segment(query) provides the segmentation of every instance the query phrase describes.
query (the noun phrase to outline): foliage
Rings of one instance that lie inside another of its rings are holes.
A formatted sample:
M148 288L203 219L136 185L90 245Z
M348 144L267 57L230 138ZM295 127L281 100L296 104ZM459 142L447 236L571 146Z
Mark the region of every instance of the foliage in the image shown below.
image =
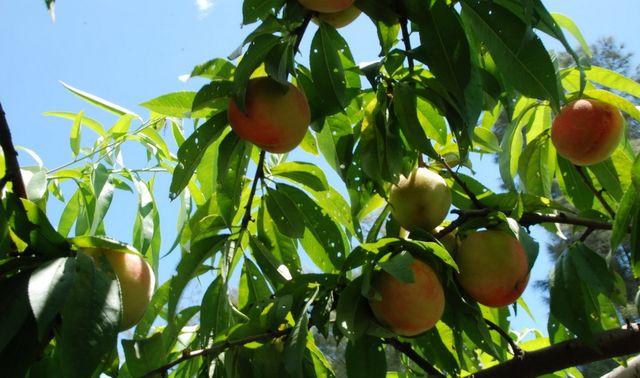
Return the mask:
M119 117L109 128L81 113L49 113L71 120L70 144L75 160L60 168L28 167L25 199L16 194L16 176L5 176L0 219L0 367L4 376L142 376L149 375L237 377L262 376L331 377L335 375L312 333L343 339L348 377L385 376L388 346L402 353L402 371L388 376L457 375L476 372L511 359L510 354L577 339L595 343L601 334L625 324L620 309L627 304L624 286L609 262L578 238L561 253L551 281L548 338L536 333L532 342L517 338L509 323L510 312L527 306L522 300L513 308L491 309L477 304L460 290L455 279L456 264L439 240L456 227L458 238L475 229L491 227L509 230L522 241L533 266L539 245L526 233L528 227L541 223L551 232L560 233L559 224L572 224L574 234L610 228L612 257L624 235L630 234L630 261L635 278L640 277L639 222L640 165L626 138L609 160L586 168L576 167L556 155L549 133L552 115L565 103L582 95L611 103L638 121L640 113L633 103L640 97L640 84L605 68L586 64L569 45L561 27L583 40L568 18L550 14L539 1L358 0L356 4L376 25L380 48L380 61L357 65L346 41L331 25L308 26L312 14L293 0L244 0L244 25L257 25L244 41L240 60L216 58L195 67L190 75L209 81L197 92L171 92L141 104L151 112L147 121L131 111L67 85L70 92ZM79 251L75 236L100 246L106 233L105 218L118 191L134 192L138 199L131 244L157 269L161 261L158 203L153 193L157 175L171 175L170 197L181 202L173 251L178 260L174 276L159 286L133 337L122 340L122 355L116 350L120 305L119 287L111 273L97 270ZM372 274L393 256L404 251L428 261L438 273L445 288L446 306L442 320L431 330L415 338L398 338L376 323L367 304ZM249 77L266 74L283 83L292 80L303 89L311 105L312 125L298 151L289 155L268 155L230 132L225 111L230 95L243 102ZM419 164L438 169L452 189L457 219L441 231L421 230L404 239L385 202L391 185ZM495 193L469 174L472 154L496 154L505 192ZM576 65L559 69L537 35L540 31L563 43ZM209 285L198 304L186 307L182 298L188 285L197 279ZM125 145L141 146L147 157L143 168L134 169L124 164ZM51 199L66 203L56 228L46 214ZM312 38L308 65L295 55L304 37ZM498 139L491 127L501 115L509 120L503 137ZM561 204L551 199L555 185L567 201ZM98 136L88 146L83 134L90 130ZM60 188L74 187L70 196Z

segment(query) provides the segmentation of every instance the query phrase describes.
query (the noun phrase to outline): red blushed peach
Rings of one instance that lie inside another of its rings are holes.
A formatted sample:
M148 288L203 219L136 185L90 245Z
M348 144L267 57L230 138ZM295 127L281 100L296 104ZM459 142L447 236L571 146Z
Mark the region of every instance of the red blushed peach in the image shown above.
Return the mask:
M354 0L298 0L301 5L308 9L319 12L326 13L330 13L342 11L350 6L354 3Z
M343 10L338 12L328 13L320 13L315 17L313 19L314 23L319 24L319 20L327 23L331 25L336 29L344 27L348 25L354 21L361 13L360 9L359 9L353 5Z
M529 276L528 258L521 243L513 236L505 232L497 230L490 230L471 233L462 241L458 248L455 259L459 268L458 281L460 285L468 295L481 304L491 307L501 307L514 303L522 294L528 282Z
M252 78L248 83L246 95L246 114L241 111L232 97L229 101L228 110L228 117L231 128L242 138L269 152L276 153L284 153L290 151L300 144L306 134L310 121L310 108L304 93L290 83L285 87L268 77Z
M125 253L108 249L94 248L82 250L94 258L94 260L99 261L100 256L104 256L109 262L113 271L118 279L121 291L122 307L123 312L120 327L120 331L126 330L138 323L143 316L152 298L155 286L155 276L151 267L142 256L132 253Z
M402 336L414 336L422 333L433 327L442 316L444 309L445 301L443 288L436 274L431 267L419 260L414 260L411 267L415 281L410 283L401 281L384 271L378 272L372 282L373 291L369 299L369 303L374 315L379 322L393 332Z
M565 158L574 164L582 166L595 164L603 161L610 157L620 142L624 129L624 120L618 109L611 105L598 100L590 99L579 99L568 104L562 108L558 115L554 118L551 130L551 139L559 155Z

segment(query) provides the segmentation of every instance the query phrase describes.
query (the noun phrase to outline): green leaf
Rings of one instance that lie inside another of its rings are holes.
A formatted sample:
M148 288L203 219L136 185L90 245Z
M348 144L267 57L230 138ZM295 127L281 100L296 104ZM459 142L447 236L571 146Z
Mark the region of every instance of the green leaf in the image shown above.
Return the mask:
M402 282L409 283L413 283L415 279L411 266L414 261L414 259L409 252L404 251L394 256L390 259L384 262L379 264L382 269L398 280Z
M225 129L227 124L227 116L225 111L208 120L197 129L180 147L177 154L178 159L178 163L174 170L170 187L170 199L175 199L188 184L191 178L207 149L215 140L217 140Z
M185 253L179 262L176 268L176 272L171 279L170 290L167 313L168 318L172 319L175 315L178 303L184 289L194 276L205 259L213 257L216 252L220 251L222 247L228 238L228 235L215 235L210 237L204 238L192 245L188 253Z
M317 203L313 200L304 192L292 186L284 184L278 184L278 189L288 196L298 207L301 211L306 228L301 242L305 250L313 262L324 272L329 272L334 270L341 265L348 251L348 242L344 233L340 227L332 220L330 216L319 207Z
M424 130L421 125L418 117L417 108L417 98L412 86L402 82L395 84L394 90L393 103L394 112L398 120L399 126L411 146L420 152L425 153L433 159L439 159L439 155L434 149L426 135Z
M461 105L465 103L464 96L465 89L469 83L471 75L471 65L469 43L459 17L455 9L441 1L431 2L430 8L427 2L414 0L407 2L407 14L410 20L419 24L421 46L417 48L415 53L417 58L426 64L438 80L456 100L457 104Z
M553 64L547 51L540 39L522 20L500 5L494 3L465 0L463 4L463 19L471 24L478 37L484 44L491 54L500 73L515 89L527 96L544 100L549 100L554 109L559 109L560 95Z
M76 270L74 282L62 312L62 324L58 341L62 375L72 377L90 377L116 345L119 324L121 319L121 304L120 289L113 272L105 272L98 270L91 257L79 253L76 257Z
M300 314L296 320L296 324L295 325L287 337L283 353L285 360L284 362L286 371L294 377L298 377L302 376L302 364L306 349L308 335L309 333L308 327L309 321L307 312L311 304L312 304L318 293L318 288L308 301L304 305Z
M640 83L615 71L602 67L596 66L592 66L586 72L588 80L589 80L614 90L618 91L640 98Z
M81 135L81 122L84 115L83 110L76 115L70 131L70 146L73 153L73 156L77 156L80 151Z
M105 131L102 125L97 121L91 118L89 118L83 115L80 119L80 124L89 128L95 132L100 136L105 136ZM80 113L58 112L46 112L42 114L45 116L53 116L68 119L74 121L77 119Z
M147 373L160 367L164 364L165 360L164 343L163 345L162 334L158 332L147 338L141 339L135 339L131 340L127 339L122 340L122 345L128 369L133 376L143 376Z
M623 194L622 186L620 180L620 176L617 171L616 167L610 158L605 161L597 164L591 165L588 168L595 176L602 187L605 191L617 201L618 201L622 198Z
M482 152L486 152L491 153L501 152L500 144L494 132L486 128L480 127L476 127L474 130L473 140L475 145L480 148Z
M238 306L241 310L246 306L262 307L260 302L268 300L272 294L272 293L265 278L253 261L245 258L240 279L238 296L237 300Z
M286 0L247 0L242 3L243 24L246 25L250 24L262 19L271 14L275 14L284 4Z
M90 230L90 234L94 235L102 224L102 223L111 204L115 187L114 186L110 179L110 172L103 164L99 164L92 172L92 187L95 198L95 207L93 211L93 217Z
M322 22L311 42L310 63L311 72L313 81L320 98L324 105L326 115L335 113L343 110L346 106L346 82L344 69L338 51L338 45L343 44L343 39L334 28Z
M293 161L281 163L271 169L271 173L275 176L281 177L306 186L315 191L324 191L329 189L330 187L323 171L317 165L306 162L296 162Z
M639 203L640 198L638 190L635 185L631 185L624 194L616 209L610 241L612 250L615 251L629 232L629 228L632 223L633 217L640 208Z
M221 276L218 276L209 286L202 298L202 302L200 312L200 328L201 346L205 347L209 345L211 340L224 333L232 325L232 309L229 300L229 294L226 285Z
M191 111L196 114L214 112L216 113L226 109L228 105L229 98L233 93L234 86L232 81L227 80L217 80L204 85L194 96L191 106Z
M11 346L12 339L19 333L22 327L27 321L31 314L28 292L29 271L25 271L17 274L7 279L0 280L0 289L3 294L0 298L0 352L0 356L5 353L7 346Z
M257 256L256 260L258 264L272 282L272 283L281 282L283 278L288 279L296 275L302 271L301 263L297 248L297 243L295 239L291 239L280 232L264 206L260 206L257 224L258 230L258 238L267 253L269 260L263 257ZM271 264L267 261L273 261Z
M553 174L555 170L556 159L555 150L550 142L550 138L548 133L541 134L528 144L521 156L518 167L519 176L527 192L531 194L551 198L551 188L553 181Z
M61 83L64 87L71 92L84 100L98 107L120 116L127 114L132 116L138 119L143 119L135 113L125 108L110 102L99 97L89 93L73 87L61 81Z
M562 192L567 198L577 209L582 210L592 209L595 197L593 193L585 183L574 165L562 157L558 156L557 159L557 166L558 172L556 176Z
M51 324L60 311L74 282L75 272L75 259L65 257L51 260L40 266L31 273L28 286L29 302L38 327L38 339L42 339L49 333Z
M303 215L301 211L291 199L285 193L275 190L269 188L265 197L265 202L270 215L281 233L292 238L301 238L304 234L305 228Z
M345 353L347 376L349 378L382 378L386 377L387 365L386 361L385 348L380 338L367 335L355 340L349 340L347 344Z
M212 80L227 80L234 76L235 67L229 60L221 58L214 58L202 64L195 66L191 72L190 77L203 77Z
M220 213L229 226L233 223L233 219L240 208L240 199L243 191L244 181L250 159L253 146L233 132L225 136L220 145L218 151L219 153L217 161L217 185L216 189L217 195L216 199L220 209Z
M236 94L235 99L239 109L244 111L246 103L246 88L252 74L264 61L267 55L274 47L280 43L280 38L270 34L265 34L257 37L252 41L237 67L234 77L235 90Z
M163 95L160 96L145 102L140 105L154 112L167 116L181 118L201 118L207 115L208 112L192 112L194 101L196 97L196 92L186 91L181 92L176 92Z
M564 15L557 13L551 13L554 21L560 26L571 33L578 42L583 52L590 58L592 57L592 53L590 49L589 45L583 36L580 30L574 22L568 17Z
M360 276L352 281L340 292L336 312L336 324L341 333L350 340L355 340L363 336L369 325L370 311L369 305L366 299L362 295L363 276Z

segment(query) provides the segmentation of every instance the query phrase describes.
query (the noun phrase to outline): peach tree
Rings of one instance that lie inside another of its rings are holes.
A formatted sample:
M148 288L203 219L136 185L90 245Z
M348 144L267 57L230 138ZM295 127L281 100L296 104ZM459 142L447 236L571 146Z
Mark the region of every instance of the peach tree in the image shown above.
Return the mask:
M4 111L0 108L1 177L0 236L0 367L1 376L124 377L333 377L333 368L317 344L326 339L344 343L348 377L501 376L579 375L576 365L614 357L623 365L627 355L640 353L639 305L610 264L626 242L632 250L627 260L637 280L640 276L640 161L626 133L605 161L578 167L556 153L551 136L552 121L564 105L581 98L600 101L639 121L640 84L617 73L594 65L574 51L564 33L569 32L589 52L577 27L565 16L550 13L539 0L357 0L353 5L376 26L380 59L366 63L353 61L350 42L334 24L312 0L243 0L243 24L253 28L236 54L227 58L216 57L192 69L191 77L206 81L199 91L168 93L141 104L150 111L146 117L68 85L68 90L118 117L109 127L80 113L51 112L71 121L70 144L75 160L59 168L19 167ZM524 300L496 308L479 304L459 285L456 246L476 231L501 230L525 251L529 272L535 265L540 243L528 234L531 227L542 227L550 233L580 235L560 256L551 275L547 332L523 332L510 326L513 313L530 310ZM310 127L295 150L287 154L268 153L240 136L229 127L228 106L251 119L249 80L267 75L284 94L292 82L308 100ZM417 281L414 261L421 260L439 280L445 297L442 315L427 331L402 337L374 316L369 300L380 296L373 279L381 274L404 285ZM450 218L438 228L404 230L392 214L390 189L419 166L441 176L451 192ZM123 316L123 285L108 264L99 264L82 251L104 249L143 255L157 275L160 264L176 263L172 277L158 284L144 315L131 333L118 336ZM135 193L138 207L118 210L135 219L130 246L108 239L105 215L115 209L114 192ZM156 195L160 176L169 176L169 199L179 203L178 231L169 252L161 250L161 201ZM473 160L479 154L496 156L503 190L491 191L485 177L474 174ZM558 40L575 60L571 67L559 68L540 36ZM597 254L583 243L594 230L610 230L610 255ZM123 165L130 144L143 148L143 168ZM401 370L388 372L385 356L391 348L401 353ZM184 295L194 283L205 284L201 297L187 304ZM64 205L57 221L47 216L51 200ZM493 130L497 122L505 126L499 138ZM304 38L309 40L309 51L300 52ZM351 5L335 0L340 10Z

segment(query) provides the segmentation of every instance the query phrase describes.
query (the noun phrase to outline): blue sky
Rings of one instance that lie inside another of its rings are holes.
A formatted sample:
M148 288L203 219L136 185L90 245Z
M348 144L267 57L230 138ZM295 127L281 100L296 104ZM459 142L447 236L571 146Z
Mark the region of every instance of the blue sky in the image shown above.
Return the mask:
M147 113L138 104L165 93L183 90L197 90L204 82L196 80L182 83L177 77L189 72L193 66L215 57L225 57L238 47L244 37L255 26L241 27L240 0L191 0L179 2L150 0L77 1L58 0L56 7L57 22L52 23L41 0L9 0L0 2L0 44L2 51L0 62L0 98L13 133L14 143L36 151L43 159L46 167L53 168L71 160L68 137L71 122L41 115L48 111L85 112L108 126L115 118L90 106L67 91L59 82L62 81L136 111L144 117ZM577 23L588 42L595 42L599 37L613 36L635 54L634 65L640 64L640 22L640 0L591 1L577 0L545 0L545 4L550 11L567 15ZM350 44L356 61L367 61L376 59L378 46L373 25L364 16L340 32ZM161 181L155 196L165 204L161 210L166 231L162 241L168 246L175 234L175 204L168 204L168 183L163 187ZM130 239L132 216L113 211L106 228L124 242ZM545 308L539 305L538 293L528 288L525 298L536 311L536 327L545 329ZM546 257L541 255L531 280L545 277L550 267ZM495 169L479 162L476 167L482 179L495 176ZM33 161L24 152L19 157L23 165L32 165ZM307 51L313 29L302 44L302 51ZM134 202L122 195L117 195L115 201ZM165 279L173 267L167 266L160 276ZM549 48L561 49L558 44L548 43ZM59 205L53 205L52 215L59 211ZM538 230L533 236L545 235ZM522 326L531 325L522 320Z

